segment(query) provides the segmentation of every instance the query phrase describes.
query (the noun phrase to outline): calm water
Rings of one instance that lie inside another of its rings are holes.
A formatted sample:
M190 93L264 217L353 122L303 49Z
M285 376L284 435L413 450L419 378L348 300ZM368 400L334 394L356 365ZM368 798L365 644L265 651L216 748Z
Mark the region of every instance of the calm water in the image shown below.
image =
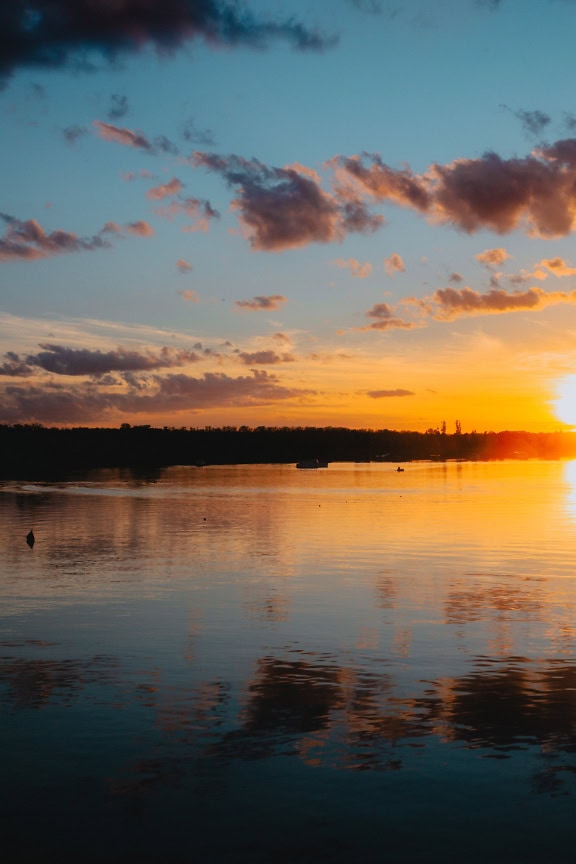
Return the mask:
M108 470L71 483L0 483L0 788L2 823L0 854L6 863L43 861L250 862L553 862L574 861L576 797L576 462L506 462L502 463L410 463L398 474L391 465L333 464L326 470L298 471L292 466L173 468L154 478ZM24 540L30 527L37 537L32 551Z

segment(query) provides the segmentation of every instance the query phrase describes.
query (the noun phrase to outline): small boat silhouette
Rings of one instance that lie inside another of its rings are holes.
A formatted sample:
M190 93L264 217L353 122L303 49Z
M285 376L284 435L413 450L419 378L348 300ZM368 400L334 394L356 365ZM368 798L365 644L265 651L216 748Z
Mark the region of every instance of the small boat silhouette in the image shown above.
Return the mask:
M32 549L35 543L35 537L33 531L34 530L30 530L26 536L26 541L29 547Z
M398 466L396 470L398 472L402 472L405 470L402 467Z

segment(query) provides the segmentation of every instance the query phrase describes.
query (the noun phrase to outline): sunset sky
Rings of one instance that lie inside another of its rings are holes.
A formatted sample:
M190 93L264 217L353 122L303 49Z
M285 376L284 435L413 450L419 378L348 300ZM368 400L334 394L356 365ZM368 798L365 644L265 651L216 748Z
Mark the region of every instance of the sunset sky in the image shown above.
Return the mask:
M575 1L563 0L248 0L15 0L0 7L1 214L0 241L0 422L100 426L311 425L423 430L446 422L447 429L552 431L576 422L576 218L576 95L574 87Z

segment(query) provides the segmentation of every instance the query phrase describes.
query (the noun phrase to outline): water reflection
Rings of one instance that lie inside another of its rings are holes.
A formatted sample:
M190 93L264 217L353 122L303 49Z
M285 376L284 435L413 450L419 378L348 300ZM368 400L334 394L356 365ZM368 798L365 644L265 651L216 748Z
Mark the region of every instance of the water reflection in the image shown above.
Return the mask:
M562 836L561 803L576 794L576 533L569 517L571 469L560 464L408 465L400 477L386 467L342 466L323 472L299 472L282 466L171 471L150 478L103 475L53 487L38 484L0 489L3 561L0 577L0 734L4 743L2 793L7 793L16 848L32 815L60 843L73 813L76 836L93 836L91 820L98 821L101 841L93 860L106 860L106 849L121 848L126 861L135 841L130 826L163 831L151 852L142 839L139 860L171 860L172 838L177 837L173 860L193 860L196 848L182 852L185 837L201 844L198 861L316 860L426 860L427 851L409 854L417 825L426 825L421 845L435 837L435 852L486 861L488 839L479 855L487 824L509 831L506 862L539 860L528 838L520 850L517 825L525 819L522 836L541 830L540 861L549 838ZM30 837L29 861L40 859L41 844ZM31 551L23 541L32 524L37 541ZM284 838L297 837L282 853Z

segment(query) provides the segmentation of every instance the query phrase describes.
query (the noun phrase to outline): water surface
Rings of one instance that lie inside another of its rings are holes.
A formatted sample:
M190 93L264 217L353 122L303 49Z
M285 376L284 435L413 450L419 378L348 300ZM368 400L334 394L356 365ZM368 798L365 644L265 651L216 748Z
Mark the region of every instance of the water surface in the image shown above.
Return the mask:
M530 461L491 463L409 463L402 474L389 464L332 464L328 469L298 471L292 466L176 467L154 476L107 470L62 483L0 483L0 733L3 860L189 862L462 862L572 861L576 780L576 463ZM31 527L37 539L33 550L24 541Z

